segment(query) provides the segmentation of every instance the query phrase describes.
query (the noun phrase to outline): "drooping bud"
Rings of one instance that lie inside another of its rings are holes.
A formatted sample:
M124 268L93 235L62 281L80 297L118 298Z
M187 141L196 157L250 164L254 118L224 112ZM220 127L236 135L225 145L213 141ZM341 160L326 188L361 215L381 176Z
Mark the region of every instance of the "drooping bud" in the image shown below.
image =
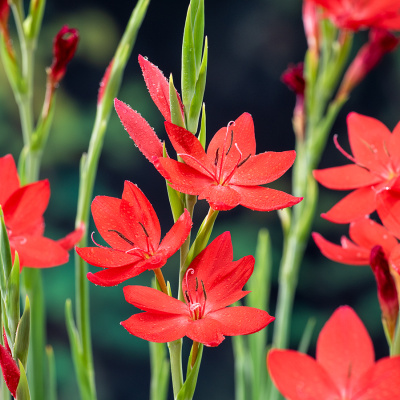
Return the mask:
M375 277L377 285L377 293L382 315L382 322L386 331L389 336L390 340L393 340L394 336L399 308L398 296L395 282L391 274L389 264L381 246L376 246L372 248L370 255L370 265Z
M305 115L304 104L305 80L303 74L303 63L299 63L295 65L290 65L283 73L281 77L281 81L290 89L296 93L296 102L293 114L293 128L296 135L300 140L304 140L305 128Z
M79 39L79 34L77 30L64 25L55 37L53 43L53 62L48 71L49 76L50 80L55 87L65 74L67 65L70 61L74 55L76 50Z
M363 46L361 48L353 61L347 70L340 86L337 97L340 98L346 98L351 92L380 61L385 54L395 49L399 45L400 40L387 30L381 29L371 29L369 35L369 41Z

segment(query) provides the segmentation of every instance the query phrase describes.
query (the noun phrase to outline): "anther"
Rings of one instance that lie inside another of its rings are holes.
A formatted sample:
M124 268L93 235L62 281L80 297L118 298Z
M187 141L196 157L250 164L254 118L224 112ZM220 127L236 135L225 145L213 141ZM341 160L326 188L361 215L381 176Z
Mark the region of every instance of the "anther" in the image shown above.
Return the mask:
M113 232L117 233L118 236L132 246L134 246L134 243L123 235L123 234L116 230L111 229L107 231L109 232Z
M206 302L207 298L206 292L203 280L201 280L202 289L203 289L204 300L205 300Z
M187 303L191 303L190 298L188 294L188 293L187 289L185 292L185 296L187 301Z
M195 289L197 292L198 288L198 279L196 275L195 282L196 282Z
M245 159L238 163L237 168L239 168L241 166L250 158L251 154L249 154Z
M146 230L143 224L139 221L138 223L140 224L146 236L149 237L149 235Z
M231 130L231 138L229 147L225 155L227 156L230 151L232 147L233 141L233 130Z
M219 157L219 148L217 148L214 162L214 165L217 166Z

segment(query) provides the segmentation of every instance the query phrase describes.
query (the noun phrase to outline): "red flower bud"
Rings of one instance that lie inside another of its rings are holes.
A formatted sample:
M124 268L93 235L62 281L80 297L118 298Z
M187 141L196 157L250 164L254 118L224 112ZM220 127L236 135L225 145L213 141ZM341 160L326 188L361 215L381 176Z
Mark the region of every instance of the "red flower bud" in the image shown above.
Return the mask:
M53 43L53 62L49 70L49 76L51 81L54 86L62 79L65 74L67 65L70 61L74 55L76 50L79 38L79 34L77 30L64 25L55 37Z
M347 70L338 93L338 97L348 96L349 94L379 62L385 54L395 49L399 43L399 39L385 29L371 29L369 35L369 41L361 48L353 61Z
M4 34L4 30L5 30L8 24L9 12L10 6L9 8L8 0L0 0L0 28L3 34Z
M309 1L303 1L303 7L302 11L304 28L308 46L309 49L316 54L318 54L319 42L320 33L318 24L319 20L317 12L317 5Z
M378 292L378 298L382 314L382 321L387 330L387 332L393 341L399 309L399 307L397 292L394 280L390 272L388 261L383 251L382 247L378 245L372 248L370 256L370 264L376 280Z

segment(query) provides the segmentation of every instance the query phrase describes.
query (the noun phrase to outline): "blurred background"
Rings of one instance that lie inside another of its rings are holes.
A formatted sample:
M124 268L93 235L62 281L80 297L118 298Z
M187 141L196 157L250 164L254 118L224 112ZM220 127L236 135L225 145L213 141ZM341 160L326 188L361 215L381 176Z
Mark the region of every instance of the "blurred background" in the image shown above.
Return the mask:
M214 1L206 0L206 34L209 40L209 61L205 99L208 137L245 111L251 113L254 119L258 152L294 149L294 140L291 123L295 97L280 81L280 75L289 64L302 61L306 47L301 17L301 0L224 0ZM58 91L54 123L44 158L41 177L50 179L52 194L46 216L46 235L54 239L60 238L73 229L76 210L79 159L87 149L94 119L98 87L105 69L112 57L136 1L83 0L79 1L57 0L47 4L36 64L36 111L38 116L42 105L45 85L45 67L51 64L52 39L63 24L78 28L80 35L78 50ZM314 343L321 327L339 305L348 304L357 311L373 338L378 358L387 355L373 275L368 267L358 267L335 264L322 256L314 244L310 243L301 272L292 324L292 348L296 347L309 317L315 317L317 322L313 337ZM130 335L118 324L137 311L123 299L122 286L112 288L102 288L91 285L92 327L96 378L99 400L118 398L148 399L149 361L147 342ZM178 0L172 1L152 0L128 65L118 98L140 112L162 139L166 137L162 117L148 95L137 60L138 54L146 56L167 75L173 73L175 84L179 89L182 35L188 1ZM164 180L139 152L113 112L107 132L99 167L94 195L121 196L125 179L137 184L151 201L159 217L164 234L172 225ZM344 148L348 149L345 119L348 112L353 111L379 119L392 130L399 119L400 56L399 52L386 56L383 61L354 92L338 118L333 130ZM64 321L64 300L74 297L74 265L70 264L43 271L48 314L48 343L54 347L57 364L59 399L78 398L78 394ZM270 313L274 315L282 236L277 212L265 213L255 212L239 206L230 212L223 212L218 216L213 238L227 229L231 231L236 259L255 252L257 234L260 227L267 227L271 233L273 248L273 283ZM232 399L234 395L232 347L228 337L218 348L205 348L196 398ZM0 156L11 153L17 158L22 145L20 124L16 105L2 67L0 67ZM317 216L314 229L338 244L341 235L347 233L347 227L328 223ZM328 210L344 193L321 189L317 215ZM329 141L320 167L345 164L346 160ZM163 269L175 291L178 260L173 257ZM202 200L195 209L195 224L199 224L206 214L208 205ZM290 192L290 171L271 186ZM132 280L129 284L149 284L152 274L148 273ZM367 33L356 34L354 49L358 49L367 39Z

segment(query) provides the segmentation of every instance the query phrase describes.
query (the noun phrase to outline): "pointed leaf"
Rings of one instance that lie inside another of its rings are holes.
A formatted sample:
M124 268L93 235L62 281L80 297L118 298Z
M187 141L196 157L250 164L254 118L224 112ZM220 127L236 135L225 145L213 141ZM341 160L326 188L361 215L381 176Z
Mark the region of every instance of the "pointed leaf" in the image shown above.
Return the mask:
M19 360L26 369L28 353L29 346L30 326L30 305L28 296L26 296L25 307L24 311L17 328L15 341L14 348L14 352L15 358Z

